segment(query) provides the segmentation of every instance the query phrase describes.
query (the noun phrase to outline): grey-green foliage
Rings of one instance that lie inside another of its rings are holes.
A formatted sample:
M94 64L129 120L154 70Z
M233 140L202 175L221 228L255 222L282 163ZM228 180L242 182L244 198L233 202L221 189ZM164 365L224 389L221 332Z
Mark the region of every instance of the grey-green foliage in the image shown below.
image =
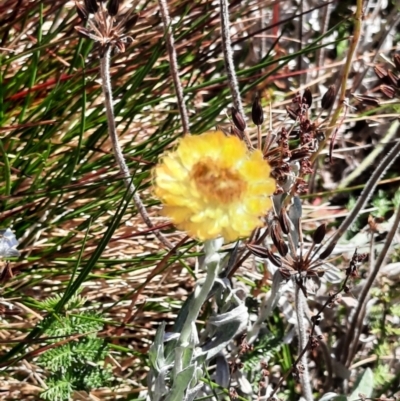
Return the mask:
M98 331L102 329L103 324L99 313L87 311L73 315L69 310L85 301L81 298L74 296L63 314L57 315L56 319L50 316L51 322L45 331L46 335L53 338L47 343L55 346L42 353L36 363L49 372L46 382L47 389L41 393L42 399L52 401L70 401L73 391L88 390L110 385L113 376L110 368L104 366L104 361L108 353L108 347L104 340L97 336ZM47 309L58 302L60 296L56 296L43 302L41 306ZM64 343L71 336L71 340ZM47 326L44 320L43 327Z
M172 333L165 333L165 324L160 326L149 352L150 370L148 377L149 401L190 401L199 395L199 390L206 391L201 380L204 375L204 369L210 360L215 358L224 359L223 351L227 345L231 343L233 338L244 330L248 321L248 312L242 300L238 298L227 279L220 278L225 274L219 274L222 270L227 271L234 258L222 258L217 254L218 247L207 250L203 266L207 271L207 276L203 284L198 283L194 293L189 296L177 317ZM199 299L209 300L212 297L214 301L214 310L207 320L204 329L199 333L195 324L197 316L191 316L190 311L197 308ZM229 369L227 363L218 363L214 381L225 386L229 378ZM213 276L212 285L205 295L204 291L211 276ZM183 335L189 322L191 329L190 336Z

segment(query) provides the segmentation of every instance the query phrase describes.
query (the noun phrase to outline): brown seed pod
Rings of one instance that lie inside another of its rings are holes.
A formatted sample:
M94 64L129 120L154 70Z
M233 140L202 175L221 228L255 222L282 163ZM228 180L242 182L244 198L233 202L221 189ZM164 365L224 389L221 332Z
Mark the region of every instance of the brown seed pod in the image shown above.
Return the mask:
M336 90L335 85L330 85L327 91L322 98L321 102L321 106L324 110L328 110L329 109L333 106L336 96Z
M290 118L295 121L297 120L298 116L297 112L296 112L291 108L288 106L286 106L286 110Z
M319 256L320 259L324 259L328 257L332 252L334 249L336 245L336 243L333 243L329 245Z
M235 125L239 130L240 131L245 131L246 127L246 123L243 117L239 111L236 108L232 107L231 110L231 116L233 121Z
M135 13L126 21L125 26L125 31L128 32L135 27L136 24L138 20L139 16L139 14Z
M93 14L94 14L98 11L99 7L96 0L84 0L85 7L87 12Z
M260 126L263 124L264 118L263 111L258 95L254 100L252 107L252 119L254 124L258 126Z
M76 8L76 9L78 16L83 22L87 20L88 14L85 8L77 2L75 2Z
M378 78L385 81L386 83L387 74L388 76L388 71L385 69L379 66L375 66L374 69L374 71Z
M314 231L313 236L313 242L316 244L320 244L323 240L325 236L326 232L326 225L324 224L322 224Z
M392 71L388 70L388 74L387 77L390 82L391 85L396 86L397 86L399 78L395 75Z
M380 85L380 91L386 96L390 98L393 98L395 94L395 90L392 86L386 85Z
M372 96L366 95L357 95L353 94L353 97L364 104L376 107L380 105L380 101L376 98Z
M254 244L246 244L247 248L251 251L251 253L258 257L266 259L269 255L269 253L268 249L260 245Z
M310 108L312 104L312 94L310 89L308 88L307 87L304 91L303 96L303 100L304 98L305 102L308 106Z
M117 15L119 10L120 0L110 0L108 3L107 8L109 15L114 16L116 16Z
M396 68L400 73L400 54L396 54L393 58Z

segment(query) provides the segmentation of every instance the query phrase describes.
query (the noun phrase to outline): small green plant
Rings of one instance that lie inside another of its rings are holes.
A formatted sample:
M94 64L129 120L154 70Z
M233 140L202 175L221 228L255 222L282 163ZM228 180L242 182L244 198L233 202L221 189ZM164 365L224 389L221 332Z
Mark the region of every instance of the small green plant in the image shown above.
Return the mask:
M75 313L77 307L82 307L85 302L84 298L76 296L67 305L64 314L56 317L47 317L52 321L45 330L45 334L51 338L49 342L50 348L41 355L38 360L38 365L49 372L46 382L47 389L40 394L44 400L55 401L65 401L71 399L72 391L90 391L95 388L109 386L113 376L110 368L103 365L109 350L104 340L97 336L103 325L100 313L88 311ZM50 310L57 304L62 296L56 296L46 300L41 303L42 308ZM46 327L47 323L45 318L42 324Z

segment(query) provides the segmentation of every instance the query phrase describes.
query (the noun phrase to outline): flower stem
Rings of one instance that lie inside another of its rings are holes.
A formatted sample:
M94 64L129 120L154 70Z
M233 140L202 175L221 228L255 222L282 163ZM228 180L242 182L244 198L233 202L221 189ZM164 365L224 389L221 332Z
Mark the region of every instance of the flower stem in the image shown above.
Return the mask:
M201 287L198 284L196 287L192 304L190 308L185 322L180 335L179 342L179 346L186 347L191 335L193 326L195 323L200 312L201 308L206 301L209 294L217 278L220 269L220 265L219 261L214 260L210 263L207 263L207 255L204 263L207 270L205 280ZM205 244L205 248L207 245L208 240Z
M302 291L298 285L296 285L296 310L298 325L297 324L299 335L299 349L302 350L307 349L308 344L308 340L305 327L305 312L304 307L305 299L304 295ZM301 364L303 365L303 369L300 378L302 388L304 397L308 401L313 401L312 391L309 373L307 361L306 352L304 352L300 360Z
M107 47L103 55L100 59L100 70L102 82L102 88L104 96L104 101L106 112L109 134L111 140L114 153L120 172L123 177L124 183L133 197L133 200L138 211L146 224L150 228L154 228L146 209L141 200L135 186L132 181L131 176L120 146L116 130L113 106L112 91L110 79L110 57L111 47ZM158 230L154 230L154 235L158 238L160 242L168 248L172 250L173 246Z
M169 17L168 6L166 0L159 0L159 3L163 22L165 31L166 41L169 57L171 74L173 79L177 100L177 102L181 118L182 127L185 135L190 133L189 126L189 120L187 111L186 106L184 101L183 90L179 77L179 72L178 67L177 56L175 47L174 42L174 37L172 32L170 16Z

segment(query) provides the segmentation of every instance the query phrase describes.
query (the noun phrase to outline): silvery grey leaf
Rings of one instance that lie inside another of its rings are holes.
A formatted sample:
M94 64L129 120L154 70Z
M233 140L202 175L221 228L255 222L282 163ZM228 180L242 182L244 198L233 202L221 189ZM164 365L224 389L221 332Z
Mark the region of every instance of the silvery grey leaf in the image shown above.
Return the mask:
M165 399L165 401L183 401L186 390L189 386L189 384L192 379L194 375L195 369L195 365L190 365L185 369L178 373L174 378L172 387L169 393Z
M202 347L202 352L200 355L206 354L206 359L208 360L216 355L229 344L232 339L246 328L248 320L248 315L247 308L242 304L230 312L211 317L208 323L216 328L213 334L213 339Z
M187 390L185 397L183 401L193 401L196 397L199 391L200 391L204 384L203 383L199 383L194 387L190 389Z
M15 236L9 228L5 229L1 229L0 232L0 257L6 257L4 258L12 257L16 257L20 256L20 252L16 249L15 248L19 243Z
M237 321L241 323L247 324L248 318L248 312L246 307L244 304L240 304L240 305L228 312L210 317L208 321L212 326L220 327L228 323L233 321Z
M171 332L167 332L165 333L164 334L164 342L169 342L167 341L175 340L179 339L180 333Z
M335 284L339 283L343 281L343 274L340 269L332 265L330 265L328 269L325 272L323 278L324 279L329 282Z
M293 196L293 201L288 210L288 215L293 224L290 231L291 231L291 235L294 245L295 249L297 249L298 245L299 238L300 224L300 220L302 216L302 205L301 200L296 195L294 198Z
M240 390L245 394L249 395L253 393L252 387L250 383L246 377L241 370L237 370L235 373L236 379L239 385Z
M163 342L165 330L165 321L157 329L155 338L153 343L150 347L149 352L149 358L150 364L156 371L160 371L166 364L164 356L164 346Z
M230 372L229 365L225 357L225 356L220 353L220 354L216 356L215 361L216 362L215 381L217 384L224 388L228 388L230 381Z
M292 306L288 301L286 297L282 296L279 300L278 305L284 315L286 320L291 324L297 324L297 320L296 315Z
M237 257L240 241L237 241L233 249L232 249L228 251L229 253L226 258L225 257L221 264L222 270L222 271L220 275L221 279L229 276L229 274L235 265Z
M338 395L338 394L333 392L329 392L325 394L320 398L320 400L318 401L329 401L334 399L339 396Z
M257 320L249 331L247 336L247 340L249 344L253 343L257 338L262 325L265 320L271 315L277 304L283 290L282 281L283 283L283 278L279 271L276 271L273 276L273 279L271 289L268 294L264 297L259 313Z

